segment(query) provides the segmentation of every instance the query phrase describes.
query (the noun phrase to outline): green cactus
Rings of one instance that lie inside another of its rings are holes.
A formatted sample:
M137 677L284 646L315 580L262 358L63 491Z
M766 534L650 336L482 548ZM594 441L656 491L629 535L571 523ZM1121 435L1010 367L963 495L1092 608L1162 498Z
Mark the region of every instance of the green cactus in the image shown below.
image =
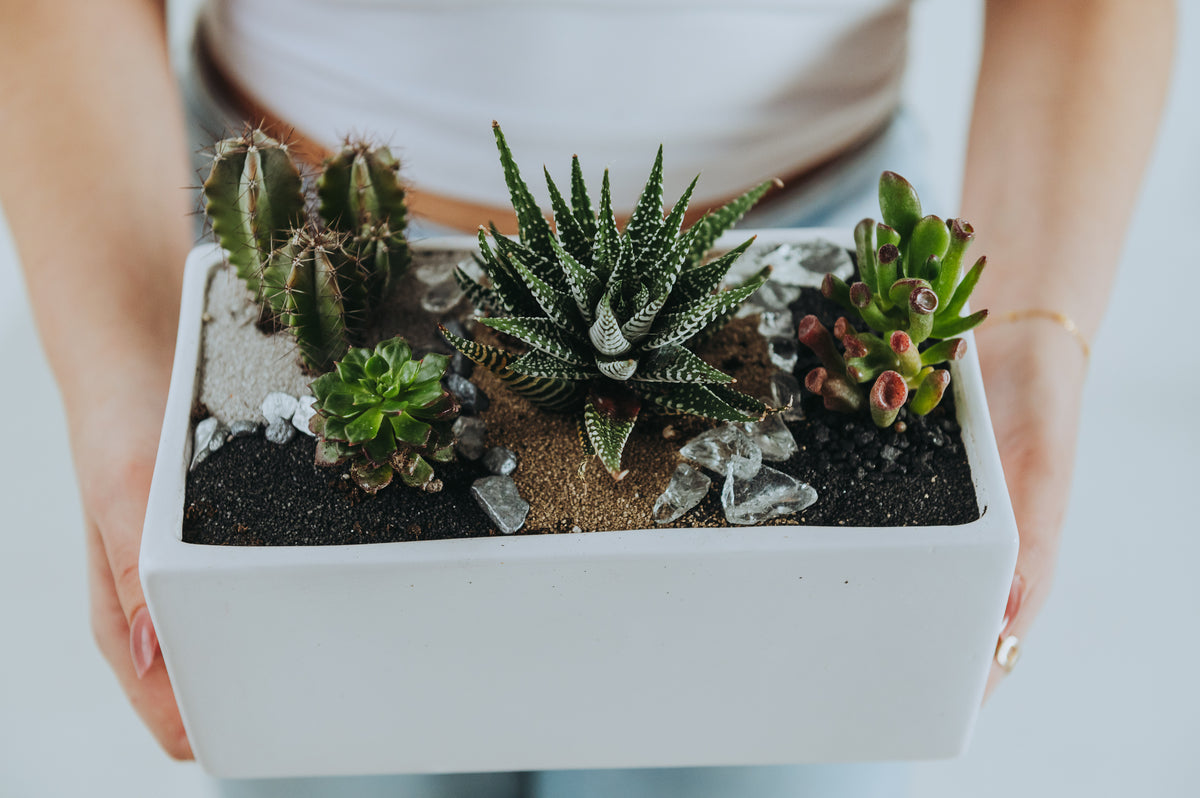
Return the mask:
M307 220L300 172L284 146L257 129L218 143L211 171L204 185L206 209L220 243L256 298L296 335L304 361L313 371L325 371L351 344L362 343L364 328L391 286L407 269L411 258L404 233L407 217L398 163L386 147L373 148L361 142L348 142L338 154L327 160L317 182L320 220Z
M949 371L933 367L964 355L966 343L956 336L977 326L988 316L985 309L966 316L960 315L987 262L982 256L960 280L962 258L974 235L973 227L959 218L945 221L936 216L922 216L919 198L911 183L893 172L884 172L878 185L883 224L865 218L854 229L861 281L850 285L830 274L822 283L822 292L875 332L858 332L842 317L833 332L844 345L845 357L838 353L828 330L812 315L800 320L798 339L817 354L823 365L806 375L806 387L822 396L828 409L853 413L868 405L877 426L890 426L906 401L914 414L925 415L938 405L950 380ZM859 385L874 383L865 396Z
M203 185L206 213L223 248L229 252L229 259L253 293L261 299L261 281L269 254L289 239L292 230L302 225L305 217L305 205L300 174L285 147L257 128L239 136L226 139L216 144L210 175Z
M768 408L729 387L733 379L704 362L688 348L705 330L727 318L768 277L766 269L735 288L718 291L722 278L753 239L709 263L703 260L718 236L734 224L773 184L765 182L683 231L681 227L695 180L665 218L662 200L662 148L626 228L617 230L606 171L601 191L599 213L593 209L577 158L573 160L569 203L546 172L557 232L550 227L522 178L498 124L494 133L519 226L519 241L511 240L492 228L493 247L482 229L478 237L487 284L478 283L459 270L456 278L475 305L493 314L480 323L521 340L529 349L521 356L443 332L449 342L466 357L494 372L510 389L546 409L581 411L585 448L597 455L612 477L622 478L621 454L645 401L662 410L730 421L761 420Z
M406 485L434 493L442 487L427 459L447 463L454 455L451 425L460 408L441 383L449 360L441 354L428 354L419 361L412 359L412 350L403 338L398 337L382 342L372 349L351 348L332 370L310 383L316 400L310 428L318 437L316 464L330 466L350 462L350 474L359 487L372 494L391 483L396 476Z

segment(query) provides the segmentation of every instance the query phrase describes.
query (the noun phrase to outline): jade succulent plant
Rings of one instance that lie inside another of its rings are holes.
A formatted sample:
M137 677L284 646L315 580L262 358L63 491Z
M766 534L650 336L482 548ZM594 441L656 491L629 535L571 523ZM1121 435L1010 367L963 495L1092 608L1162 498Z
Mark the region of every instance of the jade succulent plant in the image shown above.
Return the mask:
M442 486L428 460L447 463L454 455L451 425L460 408L441 383L449 360L441 354L428 354L419 360L412 359L412 350L403 338L396 337L378 344L374 349L352 348L336 364L335 369L310 383L316 401L310 427L318 438L316 461L318 465L350 464L350 475L359 487L373 494L398 477L403 484L436 493Z
M315 371L326 371L352 344L361 343L362 330L392 282L408 268L410 256L404 233L406 222L405 192L398 178L399 165L386 147L373 148L362 142L349 142L324 164L316 188L319 217L310 218L302 177L286 146L257 129L217 143L211 171L203 186L207 213L215 233L237 271L269 315L293 331L305 363Z
M935 215L924 216L914 186L894 172L883 172L878 188L883 223L864 218L854 229L861 281L849 285L833 275L826 275L821 291L869 329L861 332L844 317L838 319L832 334L814 315L803 318L798 327L798 339L815 352L823 365L806 374L806 388L822 396L827 409L854 413L868 407L875 423L882 427L892 424L907 401L911 413L924 416L939 404L950 381L950 371L934 367L963 356L967 348L964 339L953 337L974 328L988 316L985 309L965 316L961 313L987 262L982 256L960 280L963 257L975 233L971 225L960 219L943 220ZM832 338L842 341L844 352L839 352Z
M623 478L622 451L639 415L645 407L727 421L760 420L768 410L762 403L729 387L734 379L706 363L689 348L733 315L739 305L762 285L770 270L765 269L737 286L720 290L723 277L753 239L708 262L704 258L718 237L734 224L773 184L766 181L685 229L682 224L696 179L666 215L662 199L662 147L627 225L619 229L614 215L608 173L604 174L598 212L593 207L578 159L573 159L569 202L546 171L545 176L553 210L554 227L546 220L521 176L499 125L492 126L519 227L519 241L506 237L494 227L479 234L480 262L487 281L477 282L460 269L455 276L476 307L490 314L479 322L524 343L523 353L464 339L443 329L446 339L464 356L495 373L510 389L546 410L580 412L585 451L596 455L614 478Z

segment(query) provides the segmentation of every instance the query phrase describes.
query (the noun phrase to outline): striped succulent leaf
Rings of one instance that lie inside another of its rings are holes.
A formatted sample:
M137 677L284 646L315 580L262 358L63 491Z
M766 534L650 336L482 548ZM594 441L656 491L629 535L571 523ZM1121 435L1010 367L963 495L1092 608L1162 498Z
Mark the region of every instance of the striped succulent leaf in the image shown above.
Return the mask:
M464 273L456 275L468 297L490 316L481 323L520 341L529 349L521 355L445 333L448 341L468 358L496 373L511 389L546 409L580 409L588 450L597 455L614 478L622 477L621 456L644 400L664 410L724 420L758 420L767 412L764 405L729 388L732 378L702 360L690 350L709 327L727 317L767 279L766 271L731 289L721 290L722 279L750 241L712 260L706 260L712 246L773 184L762 183L687 229L682 225L696 183L694 179L667 214L663 204L663 154L660 146L648 179L623 230L616 222L608 173L604 174L597 211L593 205L577 158L573 158L569 199L545 172L555 225L549 224L525 183L498 124L493 129L520 233L515 241L495 229L480 233L480 261L487 279L477 283Z

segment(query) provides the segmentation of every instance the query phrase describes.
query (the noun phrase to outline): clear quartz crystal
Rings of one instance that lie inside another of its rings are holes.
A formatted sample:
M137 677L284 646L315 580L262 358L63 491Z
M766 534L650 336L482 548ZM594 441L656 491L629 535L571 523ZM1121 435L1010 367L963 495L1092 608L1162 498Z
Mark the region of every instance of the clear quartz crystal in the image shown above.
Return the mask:
M417 280L426 285L436 285L451 279L453 275L453 268L450 264L443 262L435 261L421 264L414 270L414 274Z
M740 425L753 442L761 451L763 460L777 462L785 461L798 451L798 444L780 414L772 414L758 422L746 422Z
M768 339L768 350L770 360L776 367L785 372L792 372L797 364L799 353L798 341L793 337L779 337Z
M757 331L765 338L790 338L795 336L797 331L792 313L788 309L776 311L762 311Z
M518 459L515 453L507 448L498 446L489 448L483 456L483 464L491 474L505 476L512 474L518 465Z
M438 314L446 312L456 305L463 296L463 292L456 280L446 280L430 286L421 297L421 306L428 312Z
M303 396L299 398L297 408L291 419L293 426L299 431L311 437L315 437L309 426L310 419L316 414L314 406L316 400L314 396Z
M826 274L831 273L845 280L852 276L854 268L848 250L822 238L790 245L786 255L779 255L769 261L775 267L771 278L786 285L819 288Z
M785 421L794 421L803 420L805 416L801 406L802 395L799 383L795 376L789 372L777 372L770 377L770 395L767 403L773 407L788 407L781 414Z
M817 500L817 493L812 487L791 476L764 465L753 478L747 479L737 476L732 468L728 470L721 494L721 500L727 522L740 525L754 525L784 515L797 513L810 506Z
M514 481L508 476L494 475L478 479L472 485L471 492L479 504L503 534L513 534L523 526L530 507L529 503L522 499Z
M719 474L724 474L731 468L742 478L751 478L759 469L762 462L762 453L758 446L753 443L743 430L731 424L725 424L719 427L704 432L687 442L680 451L681 456Z
M455 421L452 427L456 450L463 458L470 460L477 460L484 455L486 427L482 419L472 416L462 416Z
M747 300L747 304L768 311L783 311L788 309L788 305L799 297L800 292L799 288L788 286L773 279L766 282Z
M652 513L653 520L657 523L664 524L675 521L697 505L704 497L711 486L711 479L699 470L686 463L681 463L677 467L663 494L659 496L654 505Z
M197 423L194 432L193 457L188 470L194 469L212 453L216 451L226 442L229 432L216 417L208 417Z

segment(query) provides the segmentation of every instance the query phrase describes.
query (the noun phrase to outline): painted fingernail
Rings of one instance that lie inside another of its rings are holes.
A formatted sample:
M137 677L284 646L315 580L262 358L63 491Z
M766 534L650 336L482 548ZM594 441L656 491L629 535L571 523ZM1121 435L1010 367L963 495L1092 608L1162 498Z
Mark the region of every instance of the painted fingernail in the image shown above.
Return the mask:
M1023 581L1022 577L1018 572L1014 577L1008 598L1002 625L1002 635L1007 632L1010 624L1019 610L1022 598L1023 588Z
M130 654L138 679L142 679L153 663L159 650L159 645L148 610L143 606L135 612L130 625Z

